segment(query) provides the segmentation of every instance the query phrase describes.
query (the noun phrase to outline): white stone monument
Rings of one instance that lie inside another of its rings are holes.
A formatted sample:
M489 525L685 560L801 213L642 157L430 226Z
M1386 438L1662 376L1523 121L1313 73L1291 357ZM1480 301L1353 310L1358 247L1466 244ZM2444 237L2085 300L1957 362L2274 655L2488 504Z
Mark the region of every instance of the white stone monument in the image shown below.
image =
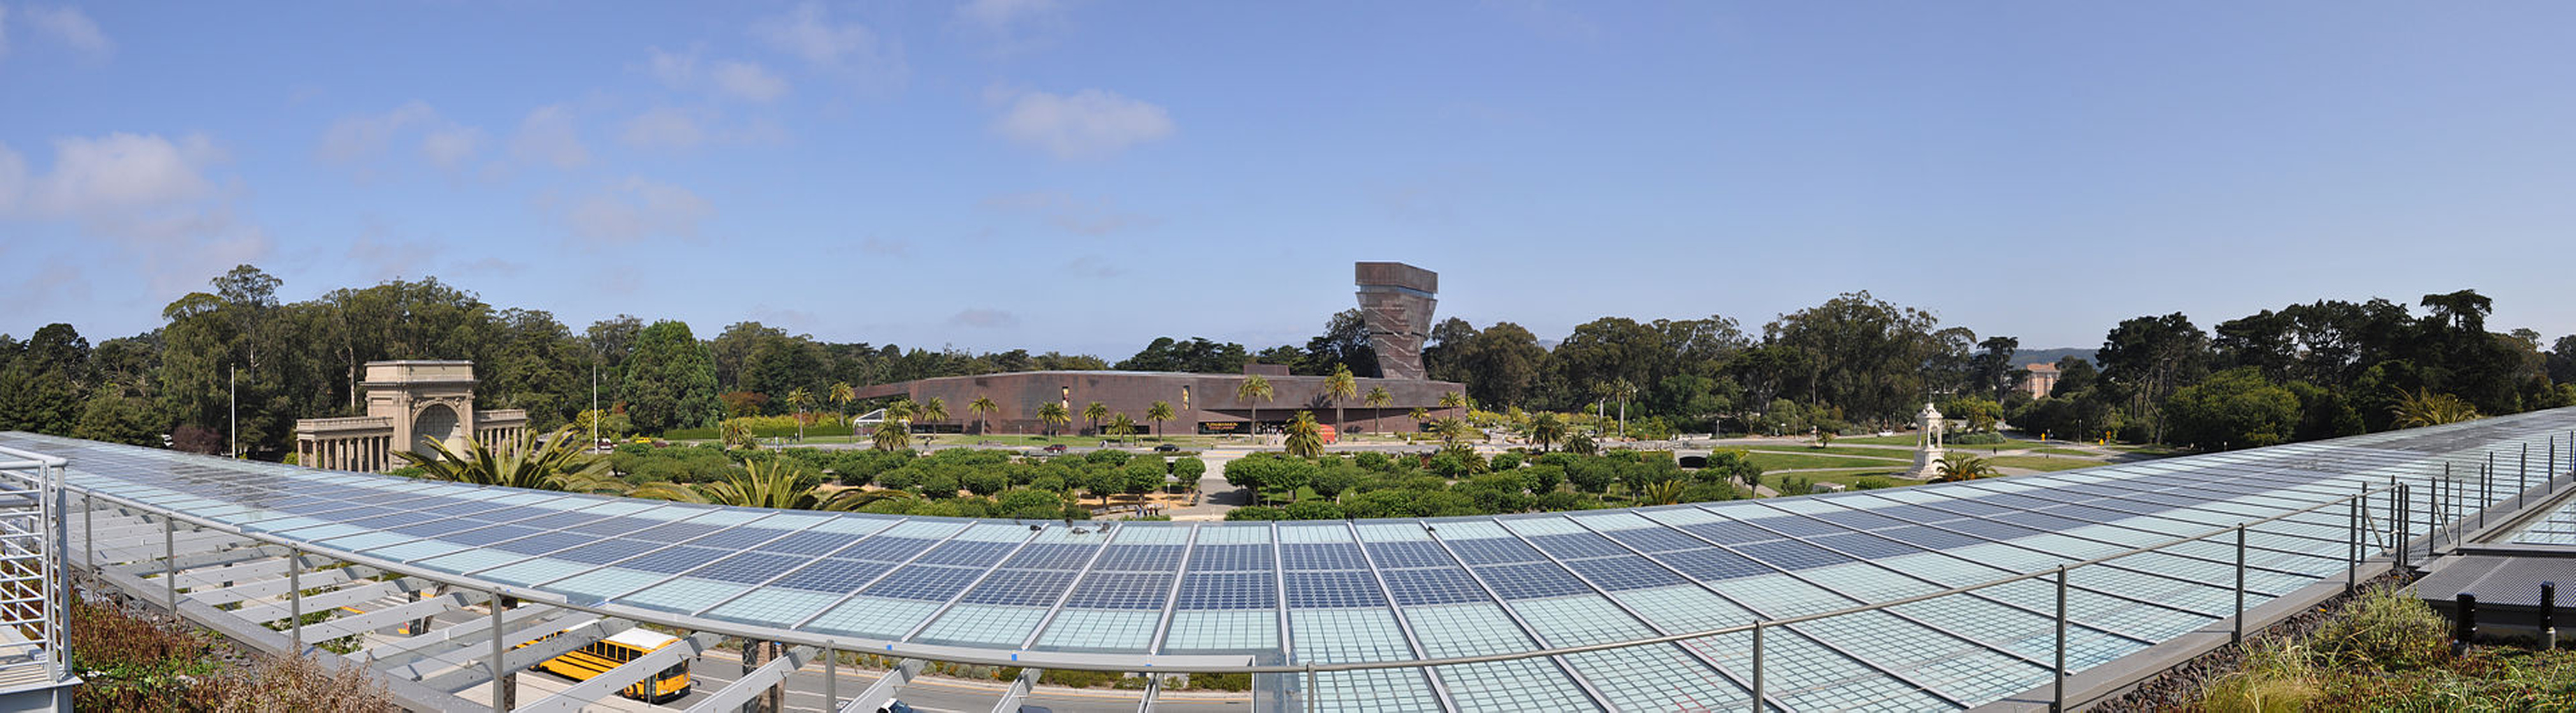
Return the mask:
M1919 444L1914 466L1914 475L1918 477L1930 477L1937 474L1938 464L1944 457L1943 436L1945 425L1944 417L1933 404L1927 402L1923 410L1918 414Z

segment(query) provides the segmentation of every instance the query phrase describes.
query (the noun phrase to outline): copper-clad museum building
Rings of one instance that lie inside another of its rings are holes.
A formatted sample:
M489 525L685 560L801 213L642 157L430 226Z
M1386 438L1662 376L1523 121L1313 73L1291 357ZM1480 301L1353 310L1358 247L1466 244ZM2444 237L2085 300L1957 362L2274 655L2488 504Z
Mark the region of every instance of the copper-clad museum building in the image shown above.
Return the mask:
M1087 431L1091 424L1079 414L1089 403L1098 402L1114 413L1126 414L1148 433L1156 426L1144 418L1154 401L1168 402L1175 418L1160 425L1166 433L1244 433L1257 420L1266 427L1284 422L1301 409L1342 431L1380 432L1417 429L1409 413L1419 407L1436 419L1464 411L1438 405L1443 395L1464 392L1461 384L1417 378L1357 378L1354 395L1337 399L1326 396L1326 376L1287 376L1287 366L1251 364L1240 374L1109 371L1039 371L936 378L875 385L859 390L860 398L906 397L918 403L935 396L945 404L948 420L921 424L998 433L1038 433L1048 429L1037 414L1046 403L1062 404L1073 419L1072 430ZM1362 261L1355 269L1364 318L1383 375L1423 375L1419 353L1430 326L1437 288L1437 273L1399 263ZM1237 398L1238 389L1256 373L1271 384L1272 399L1246 402ZM989 415L970 412L966 406L979 398L990 398L999 408ZM1390 398L1385 406L1372 408L1364 399L1374 389L1383 389Z

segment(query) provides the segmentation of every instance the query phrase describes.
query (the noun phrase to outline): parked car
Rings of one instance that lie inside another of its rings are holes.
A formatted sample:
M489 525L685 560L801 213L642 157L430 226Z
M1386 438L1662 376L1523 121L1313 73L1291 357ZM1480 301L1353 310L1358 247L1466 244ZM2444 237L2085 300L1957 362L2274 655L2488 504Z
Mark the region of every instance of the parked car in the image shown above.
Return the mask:
M1040 449L1044 452L1052 454L1058 454L1065 453L1069 448L1064 444L1051 444Z
M1160 453L1168 453L1177 452L1182 449L1175 444L1165 443L1156 446L1153 450Z

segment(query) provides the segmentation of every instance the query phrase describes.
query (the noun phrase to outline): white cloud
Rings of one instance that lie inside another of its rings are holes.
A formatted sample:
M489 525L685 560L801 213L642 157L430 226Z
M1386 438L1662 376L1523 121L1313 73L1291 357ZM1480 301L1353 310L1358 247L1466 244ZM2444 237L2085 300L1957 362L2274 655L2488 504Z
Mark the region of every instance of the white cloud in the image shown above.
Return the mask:
M644 69L663 85L676 90L707 91L715 95L758 102L771 102L789 91L789 83L760 64L746 60L717 60L702 66L699 58L700 50L695 47L684 53L673 53L654 46Z
M1105 235L1125 229L1151 227L1160 223L1158 218L1119 210L1108 200L1085 201L1060 192L1036 191L993 196L982 201L982 207L1000 211L1036 215L1050 225L1070 232L1093 236Z
M809 1L801 4L787 14L764 19L754 24L752 34L779 50L798 56L813 64L824 66L842 66L845 59L872 59L879 48L879 39L874 31L859 23L837 24L832 22L828 11L821 3Z
M1019 325L1019 318L1012 313L1000 310L980 308L971 308L959 312L948 319L949 325L978 328L1003 328Z
M625 143L636 147L680 150L694 148L705 141L707 135L692 112L668 107L658 107L647 111L625 122L620 139Z
M233 265L266 256L272 244L263 230L235 219L228 203L231 191L208 175L209 168L226 160L224 153L205 135L189 135L176 141L157 135L113 133L98 137L66 137L53 140L55 156L50 170L35 174L15 150L0 144L0 219L62 220L74 223L90 236L110 240L139 265L134 270L160 296L175 294L202 280L205 265Z
M27 24L39 31L53 36L72 48L96 56L104 56L113 53L114 43L104 35L96 23L75 7L48 8L37 6L27 6L23 10Z
M1133 146L1169 136L1176 129L1165 108L1095 88L1064 96L1041 91L1014 92L998 88L987 90L987 100L1005 106L992 125L993 131L1010 140L1045 150L1061 160L1107 158Z
M458 170L479 151L483 136L480 130L444 118L426 102L415 100L382 114L349 116L336 121L325 133L316 154L325 161L353 167L362 179L370 177L381 168L374 164L403 133L418 128L421 132L419 151L422 158L437 168L450 171Z
M522 161L546 163L562 169L576 168L589 163L590 154L578 135L572 109L567 104L555 104L537 108L523 121L511 145L512 156Z
M1020 21L1053 13L1060 7L1056 0L973 0L960 6L957 13L960 18L991 28L1003 28Z
M696 237L700 222L714 214L713 207L706 200L679 186L654 182L638 177L629 177L625 181L577 201L564 212L563 218L576 234L596 241L609 242L628 242L655 236Z

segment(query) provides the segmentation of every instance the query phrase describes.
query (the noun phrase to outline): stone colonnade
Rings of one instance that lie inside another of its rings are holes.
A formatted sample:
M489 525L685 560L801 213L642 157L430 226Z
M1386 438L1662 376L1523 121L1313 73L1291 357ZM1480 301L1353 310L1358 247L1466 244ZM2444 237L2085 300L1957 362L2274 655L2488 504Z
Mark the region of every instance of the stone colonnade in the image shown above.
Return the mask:
M395 459L391 435L358 435L354 436L309 438L299 442L298 464L325 469L368 472L380 472L391 468Z

